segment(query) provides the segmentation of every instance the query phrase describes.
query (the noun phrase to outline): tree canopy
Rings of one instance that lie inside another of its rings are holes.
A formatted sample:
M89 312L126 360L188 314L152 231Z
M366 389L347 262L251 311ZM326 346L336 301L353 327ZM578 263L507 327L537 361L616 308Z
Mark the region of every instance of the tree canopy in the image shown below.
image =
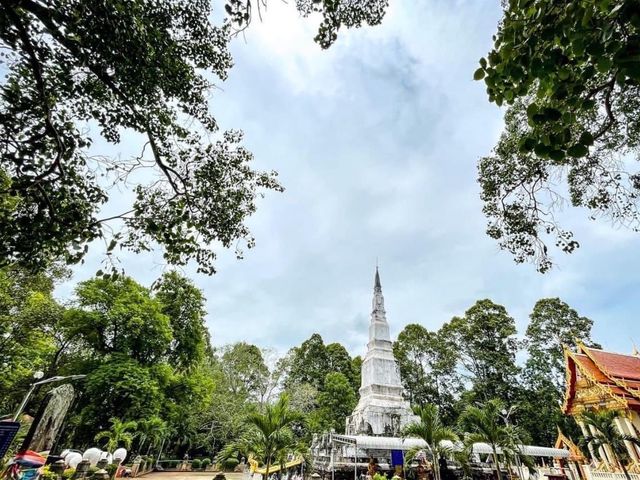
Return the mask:
M637 229L639 225L638 198L640 191L640 176L629 162L637 156L640 143L639 89L640 83L640 7L636 0L585 2L542 0L508 0L492 47L474 74L476 80L485 79L489 101L508 105L505 117L505 130L492 154L479 161L479 176L485 213L489 219L488 234L514 254L517 262L533 260L540 271L547 271L553 263L548 243L553 242L560 250L570 253L579 246L572 233L557 221L557 210L566 204L588 210L591 218L604 217L616 224Z
M127 276L94 278L77 284L74 298L58 303L52 296L54 283L65 276L64 270L35 275L20 268L0 269L0 316L3 378L0 384L0 405L5 413L13 411L30 385L34 370L41 369L49 375L86 374L86 379L76 385L80 393L73 407L61 442L82 447L92 446L98 433L107 440L117 434L112 418L121 424L137 422L132 450L143 454L163 443L170 455L182 455L186 450L212 456L221 449L230 454L255 450L255 437L248 436L247 423L252 416L265 414L283 394L295 420L288 428L270 459L279 463L282 453L296 451L316 433L344 430L345 420L357 403L361 357L351 358L345 346L337 342L326 345L319 334L314 334L277 361L272 353L244 341L213 350L204 320L202 292L177 272L167 272L148 289ZM417 323L406 325L393 346L407 397L425 421L437 414L438 428L452 427L462 412L499 396L512 411L510 422L527 431L535 444L549 444L555 437L557 424L566 433L575 435L576 429L560 411L562 350L577 338L591 345L592 322L558 298L539 299L532 311L524 342L516 341L515 321L504 308L485 298L432 333ZM33 414L48 388L41 389L27 406L26 412ZM523 355L528 359L520 372L514 357Z
M467 394L478 401L485 402L495 398L500 398L506 401L512 400L517 382L518 367L515 359L518 348L517 332L515 322L503 306L496 304L487 298L477 302L460 317L455 317L442 327L442 339L448 339L452 348L456 350L460 361L472 386Z
M257 172L250 167L252 156L242 145L242 133L231 131L220 133L214 117L209 113L207 96L212 85L211 74L223 81L233 63L228 49L230 25L215 26L211 21L211 3L207 0L177 0L91 3L70 1L5 0L0 28L0 45L7 51L2 60L9 74L0 87L0 126L2 197L0 221L0 256L2 264L19 263L40 269L53 258L63 258L72 263L82 259L91 240L103 238L109 255L117 245L139 252L161 245L167 263L181 265L195 259L201 272L211 273L215 271L213 242L228 247L235 245L240 256L242 244L251 248L253 240L244 220L255 211L255 198L262 190L281 190L274 173ZM130 159L111 158L89 149L97 134L114 145L121 141L125 132L135 132L145 143L140 154ZM135 199L121 212L101 218L99 209L111 196L109 185L124 185L128 179L134 186ZM113 235L107 224L118 219L120 228Z
M457 351L444 336L441 331L433 332L418 324L408 324L400 333L397 340L393 345L394 355L397 361L407 396L412 405L435 404L440 410L439 414L449 418L456 399L462 388L462 381L459 373L456 368L458 360Z
M352 412L357 402L357 397L348 378L340 372L335 371L327 374L324 381L323 390L317 394L317 403L318 407L312 416L313 422L312 429L319 431L329 431L333 429L338 433L344 433L346 424L346 419Z

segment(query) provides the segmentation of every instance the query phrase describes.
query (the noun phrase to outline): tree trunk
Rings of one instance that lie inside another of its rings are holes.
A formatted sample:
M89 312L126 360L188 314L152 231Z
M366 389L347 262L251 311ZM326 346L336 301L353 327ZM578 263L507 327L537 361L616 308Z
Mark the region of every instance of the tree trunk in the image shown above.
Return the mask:
M434 474L434 479L437 480L441 480L439 461L439 459L437 456L437 452L432 446L428 444L429 449L431 450L432 458L432 462Z
M630 474L628 472L626 467L620 459L619 459L616 454L616 459L618 462L627 480L631 480Z
M496 468L497 478L497 480L502 480L502 476L501 474L498 456L497 452L495 448L493 448L493 457Z
M507 464L507 473L509 474L510 478L512 478L514 477L513 466L510 460L506 454L505 456L505 460Z

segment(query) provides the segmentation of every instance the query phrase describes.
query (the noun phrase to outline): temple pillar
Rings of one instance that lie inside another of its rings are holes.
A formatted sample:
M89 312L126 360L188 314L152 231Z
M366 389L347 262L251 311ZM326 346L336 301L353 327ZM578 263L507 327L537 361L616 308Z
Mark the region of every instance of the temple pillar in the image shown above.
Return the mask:
M615 419L616 426L621 434L627 436L635 436L632 426L628 418L624 416L620 416ZM625 441L625 445L629 454L632 463L637 463L640 459L637 448L633 443L629 441Z
M603 461L596 454L595 448L589 442L587 446L592 459L595 462L596 466ZM580 421L576 418L576 421L580 428L584 437L586 438L592 435L587 428L584 422Z
M608 445L604 445L597 448L601 459L607 464L615 467L616 465L615 458L612 453L610 448ZM588 425L589 430L591 436L596 436L598 432L594 426Z
M633 435L637 437L638 435L637 431L640 431L640 415L635 411L630 411L629 414L628 420L632 428L631 429Z

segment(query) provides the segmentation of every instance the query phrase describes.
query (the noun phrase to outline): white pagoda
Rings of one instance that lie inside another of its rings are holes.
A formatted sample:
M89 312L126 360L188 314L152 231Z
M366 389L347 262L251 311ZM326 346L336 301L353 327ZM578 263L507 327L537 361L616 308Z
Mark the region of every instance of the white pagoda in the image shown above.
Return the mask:
M368 348L362 364L361 375L360 399L355 409L346 421L346 435L367 435L396 437L400 435L402 429L406 424L418 420L412 412L408 401L404 400L399 370L393 354L392 347L384 305L384 301L378 268L376 268L369 337Z

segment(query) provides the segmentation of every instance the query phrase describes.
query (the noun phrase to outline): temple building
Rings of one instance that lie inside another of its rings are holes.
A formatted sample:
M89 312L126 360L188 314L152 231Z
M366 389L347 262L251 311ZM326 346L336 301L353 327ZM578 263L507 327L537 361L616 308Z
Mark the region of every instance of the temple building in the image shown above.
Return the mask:
M393 355L392 346L386 315L379 272L376 267L369 336L367 351L362 364L361 375L360 399L352 414L346 421L346 435L399 436L403 427L407 424L417 420L412 412L408 401L403 398L403 389L397 364Z
M594 434L593 429L580 420L580 414L586 410L616 410L621 415L616 420L616 425L622 434L638 437L640 429L640 355L636 352L630 355L607 352L578 343L577 353L565 348L567 381L563 413L574 416L585 437ZM589 452L597 468L611 471L617 468L614 457L609 447L605 446L596 450L590 445ZM631 470L637 470L640 463L640 448L630 442L626 442Z
M399 370L393 354L379 273L376 267L368 344L361 371L360 400L352 413L346 420L345 435L332 432L314 435L311 447L313 470L326 478L329 474L333 480L357 479L360 474L370 472L373 460L380 471L402 473L405 451L418 448L429 451L424 440L417 438L402 438L401 433L404 426L419 419L413 414L408 401L403 398L403 390ZM559 448L551 448L521 445L521 453L526 456L551 459L556 458L569 459L570 452L564 445ZM475 443L471 451L475 461L480 463L492 455L492 447L483 443ZM452 450L461 450L464 446L449 442L448 447ZM528 472L520 478L528 480L529 476L527 467L519 466L521 473ZM484 472L491 472L491 466L486 464ZM425 454L424 462L434 460ZM568 480L576 480L580 477L572 477Z

